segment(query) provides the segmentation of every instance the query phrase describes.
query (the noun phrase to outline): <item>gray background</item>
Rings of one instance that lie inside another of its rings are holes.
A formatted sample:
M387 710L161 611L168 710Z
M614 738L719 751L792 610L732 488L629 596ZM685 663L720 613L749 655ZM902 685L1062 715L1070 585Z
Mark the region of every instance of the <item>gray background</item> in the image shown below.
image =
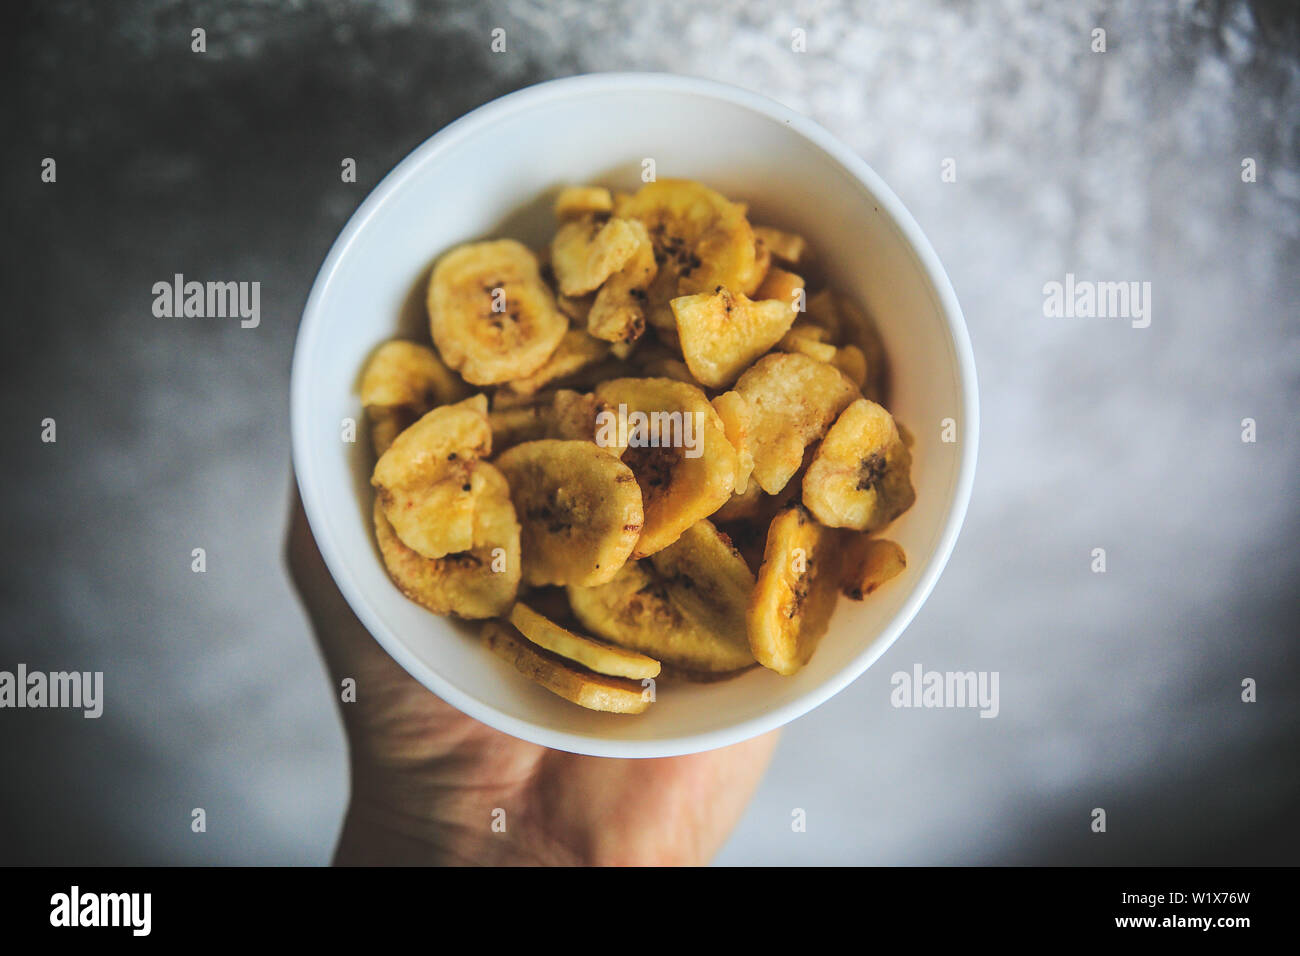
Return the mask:
M52 2L15 12L6 36L3 159L5 301L3 615L0 668L105 670L108 710L98 722L67 712L0 711L0 860L7 862L326 863L347 797L343 742L325 673L280 561L290 478L287 379L296 326L315 272L345 220L385 171L430 134L478 104L541 79L597 70L664 70L706 76L758 90L812 116L848 142L893 186L931 237L965 308L980 372L984 435L970 516L944 578L903 639L852 688L788 728L770 774L719 861L726 863L1299 863L1297 746L1300 338L1295 301L1300 270L1300 40L1293 6L1240 3L954 3L914 0L853 5L776 2L545 4L511 0L479 4ZM1044 319L1041 287L1070 271L1082 278L1151 281L1155 316L1145 331L1113 319ZM151 285L173 275L261 281L263 324L153 318ZM1000 672L1001 714L891 708L889 675L919 662L927 668ZM341 157L358 159L359 183L339 182ZM190 833L189 809L207 808L209 833ZM57 418L58 444L39 442L40 419ZM38 181L42 157L58 159L57 184ZM489 32L505 27L510 52L490 54ZM1259 680L1258 703L1239 701L1242 677ZM190 550L207 548L208 573L190 573ZM1091 808L1107 809L1108 833L1089 832ZM208 53L189 52L192 27L207 29ZM1092 548L1107 549L1108 573L1090 573ZM1258 443L1241 443L1240 420L1257 419ZM1242 157L1258 161L1258 183L1240 181ZM1106 54L1088 50L1095 26L1108 30ZM790 52L793 28L807 29L808 53ZM794 807L807 810L807 833L790 831ZM944 158L957 160L957 183L940 182Z

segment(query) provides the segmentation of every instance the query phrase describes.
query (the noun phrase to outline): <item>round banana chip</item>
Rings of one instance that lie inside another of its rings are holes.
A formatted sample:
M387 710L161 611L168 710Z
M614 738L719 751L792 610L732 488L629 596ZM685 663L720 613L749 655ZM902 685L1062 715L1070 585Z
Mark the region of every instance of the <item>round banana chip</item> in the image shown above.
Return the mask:
M737 380L735 389L747 402L752 415L750 434L754 466L752 476L769 495L780 491L801 466L806 448L821 437L843 409L860 396L856 386L838 368L797 353L772 353L761 359Z
M595 337L626 347L640 338L646 327L645 306L648 287L658 271L653 245L644 225L638 220L626 220L637 237L636 250L620 270L609 277L596 292L594 302L585 317L588 332Z
M740 292L753 291L763 276L756 276L756 240L743 207L695 181L661 179L643 186L634 196L619 198L614 207L617 215L642 221L653 243L658 272L647 290L647 318L653 325L670 327L674 324L669 301L679 296L711 291L719 285Z
M747 605L755 586L755 576L729 537L707 519L702 519L687 529L675 543L651 556L648 561L669 586L672 599L694 619L738 649L747 648L748 643L744 621Z
M498 457L497 465L509 480L511 495L522 529L525 580L531 585L564 584L594 585L610 580L626 562L643 527L642 497L632 470L612 454L589 441L542 440L519 444Z
M610 348L608 343L594 337L581 329L571 329L565 334L557 348L541 367L530 376L511 381L507 388L517 394L528 395L535 394L548 385L571 376L599 362L609 354Z
M370 421L372 443L377 455L382 455L399 434L434 407L459 401L467 396L469 389L465 382L448 369L432 349L410 341L395 340L384 343L377 349L365 367L361 385L361 400Z
M556 217L562 221L579 218L591 214L609 214L613 209L613 200L610 191L604 187L594 186L567 186L561 189L555 201L554 210Z
M845 409L822 440L803 480L803 502L819 522L829 527L848 528L860 531L873 531L884 527L909 508L916 498L910 479L911 456L890 413L881 406L867 399L859 399Z
M473 521L477 492L473 478L476 461L490 454L492 434L486 411L486 397L479 395L460 403L436 408L400 434L378 460L370 481L390 523L405 545L428 559L468 550L472 545Z
M746 615L749 644L755 658L766 667L786 675L795 673L807 663L828 627L839 584L834 562L835 533L817 524L802 507L795 505L777 515L769 528L763 561Z
M606 382L596 388L595 393L609 411L597 425L596 443L612 449L631 468L642 493L645 522L632 556L640 559L672 544L689 526L713 513L731 498L738 468L738 454L727 438L721 419L700 388L664 378L635 379L627 378Z
M561 295L568 297L579 297L596 290L610 277L624 267L636 252L645 234L625 219L588 216L581 219L565 222L556 233L551 245L551 264Z
M747 402L738 392L728 391L714 398L712 404L722 423L727 439L737 451L737 472L733 492L736 497L745 495L749 487L754 462L750 441L751 417Z
M485 462L478 462L476 470L488 488L480 496L474 517L474 538L478 543L470 550L436 559L425 558L409 548L398 538L377 498L374 505L373 516L379 549L391 579L406 597L439 614L450 614L469 619L496 617L507 612L516 599L520 577L520 533L504 478Z
M649 561L628 562L610 582L594 587L569 587L567 591L571 608L583 627L606 640L651 656L686 677L727 675L753 665L754 661L738 619L719 632L695 616L690 602L683 603L679 593L692 585L677 578L664 578Z
M520 243L511 239L464 244L445 254L436 264L430 280L427 301L432 337L445 362L467 381L481 386L523 378L536 372L556 349L568 328L568 318L558 310L553 294L541 278L537 257Z
M523 603L517 603L511 611L509 620L528 640L544 649L597 673L637 680L659 676L661 668L660 662L637 652L597 641L574 633L548 619Z
M906 556L901 546L891 540L869 537L864 534L848 533L844 548L844 569L841 581L842 592L851 599L861 601L883 584L900 574L906 567Z
M561 658L529 642L511 625L498 621L490 621L484 625L481 637L488 648L495 654L508 662L523 675L556 695L590 710L614 713L641 713L650 705L651 693L637 681L594 673L571 665Z

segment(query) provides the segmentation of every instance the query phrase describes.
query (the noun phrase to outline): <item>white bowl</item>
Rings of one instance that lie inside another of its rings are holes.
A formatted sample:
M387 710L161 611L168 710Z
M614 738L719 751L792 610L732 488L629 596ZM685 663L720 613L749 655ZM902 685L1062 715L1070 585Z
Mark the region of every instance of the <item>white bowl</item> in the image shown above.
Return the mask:
M293 455L305 510L328 567L357 616L395 659L429 689L468 715L511 735L561 750L604 756L645 757L676 755L729 745L782 725L819 705L854 680L894 642L929 595L954 545L972 489L978 434L978 406L973 356L958 302L932 247L897 197L852 151L812 121L754 93L701 79L653 74L599 74L546 82L486 104L427 140L389 174L353 215L319 272L303 316L291 372ZM803 233L826 264L831 284L863 302L878 323L893 366L892 411L913 430L916 503L887 533L904 547L909 563L904 574L860 604L843 598L810 664L790 678L758 668L724 683L660 685L655 703L641 716L588 712L529 682L473 640L474 629L431 614L401 595L386 575L372 535L368 444L341 441L343 419L363 420L357 387L362 364L377 344L396 335L428 337L422 291L432 260L457 243L489 237L512 237L538 248L554 229L549 204L560 184L593 182L635 190L646 158L655 160L657 176L697 179L750 206L752 220ZM944 419L955 422L956 443L940 439Z

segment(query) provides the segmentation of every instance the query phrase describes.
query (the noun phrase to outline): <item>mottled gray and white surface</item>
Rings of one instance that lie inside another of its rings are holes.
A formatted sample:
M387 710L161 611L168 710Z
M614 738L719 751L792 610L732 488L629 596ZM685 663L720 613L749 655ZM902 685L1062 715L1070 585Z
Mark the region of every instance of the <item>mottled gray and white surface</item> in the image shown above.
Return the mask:
M788 728L774 765L721 863L1300 863L1297 811L1300 404L1300 33L1292 4L960 2L475 3L65 2L26 7L6 30L3 158L5 323L3 615L0 667L103 669L110 692L107 714L96 722L65 712L0 711L0 862L323 863L329 859L346 793L343 740L321 663L280 561L290 481L287 381L296 325L317 267L349 214L389 168L422 140L474 106L535 81L592 70L663 70L706 76L757 90L811 115L852 145L903 197L946 263L970 325L982 385L983 443L970 517L945 576L914 624L880 663L842 695ZM261 281L263 326L152 317L150 286L175 274ZM889 675L918 662L930 669L999 671L1001 714L891 708ZM1065 276L1152 282L1153 324L1139 331L1121 320L1044 318L1042 286ZM340 157L358 158L359 183L339 182ZM210 833L189 832L191 807L207 808ZM507 29L509 53L489 53L489 32ZM190 550L207 548L208 573L190 573ZM1091 808L1107 809L1108 833L1089 832ZM44 156L57 157L58 183L39 182ZM57 419L58 444L41 444L39 422ZM194 26L207 29L208 54L189 52ZM1240 702L1242 678L1258 679L1258 703ZM1107 574L1089 571L1095 547L1107 549ZM1244 417L1258 421L1257 443L1239 440ZM1092 28L1107 30L1107 52L1090 52ZM807 833L791 832L791 809L807 810ZM1257 161L1258 182L1241 182L1242 158ZM793 29L807 30L807 53L790 51ZM956 160L957 182L940 181L945 158Z

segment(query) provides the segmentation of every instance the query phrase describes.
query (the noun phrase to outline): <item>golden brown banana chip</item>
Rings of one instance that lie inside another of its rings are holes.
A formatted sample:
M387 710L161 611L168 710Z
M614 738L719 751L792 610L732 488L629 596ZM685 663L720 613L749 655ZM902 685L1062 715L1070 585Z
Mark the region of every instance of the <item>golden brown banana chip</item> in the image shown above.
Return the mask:
M548 436L552 426L551 409L545 405L527 405L492 410L487 414L492 433L492 447L498 453L523 442L540 439Z
M528 641L510 624L491 620L484 625L481 636L487 647L529 679L562 698L590 710L614 713L642 713L649 705L652 696L639 682L595 673L578 667Z
M598 415L606 406L593 394L561 389L554 396L546 438L594 442Z
M748 647L744 618L749 600L755 586L755 576L729 537L707 519L702 519L690 527L671 545L655 553L649 560L660 576L669 583L672 599L695 620L739 649Z
M556 217L561 220L577 219L589 215L609 214L613 209L613 201L609 189L597 186L569 186L562 188L555 201L554 210Z
M647 290L658 270L653 245L643 223L638 220L626 220L638 239L636 249L619 271L609 276L596 292L594 302L585 318L587 331L597 338L626 346L638 340L644 332L646 325L645 307L647 299Z
M810 330L818 328L812 325L793 329L784 336L776 346L778 350L786 352L796 352L825 363L833 364L837 351L835 346L819 340L816 333Z
M643 236L625 219L588 217L565 222L556 233L551 245L551 262L560 293L571 297L582 296L595 290L632 258Z
M841 370L861 389L865 388L869 379L869 372L865 355L861 349L854 345L846 345L836 349L831 363Z
M636 194L616 203L617 216L639 219L649 232L659 269L647 290L647 322L660 328L674 325L668 301L679 296L710 291L719 286L739 291L753 290L763 276L754 277L756 242L743 208L715 191L695 182L673 179L661 179L643 186Z
M599 385L594 392L610 411L598 422L596 443L617 453L631 469L642 492L645 522L632 557L645 557L673 543L688 527L722 507L733 492L739 456L726 436L721 419L700 388L664 378L630 379L624 377Z
M381 455L399 434L434 407L459 401L469 394L469 386L451 371L431 349L413 342L394 340L383 344L374 352L363 373L361 387L361 400L370 421L372 441L376 454Z
M906 567L906 557L902 548L896 543L887 539L871 538L864 534L848 533L843 549L843 571L841 581L842 591L849 598L860 601L873 592L881 585L900 574Z
M755 658L759 663L782 674L793 674L807 663L828 627L839 584L834 551L835 533L821 526L800 506L794 505L778 514L769 528L763 561L746 615L749 644Z
M546 386L576 373L603 360L609 353L609 344L593 337L581 329L572 329L564 335L556 349L539 370L529 376L511 381L508 386L511 391L526 395L536 393Z
M432 337L445 362L467 381L479 385L500 383L527 376L538 370L556 348L568 327L567 319L558 309L551 291L542 280L536 255L513 239L463 244L442 257L433 270L427 294Z
M902 440L892 416L881 406L867 399L859 399L845 409L826 434L809 467L803 482L803 502L817 519L825 526L870 531L881 529L909 508L916 498L910 479L911 454Z
M754 300L778 300L787 303L793 312L803 312L806 304L804 280L801 276L777 267L772 267L768 271L763 281L753 295Z
M844 408L859 395L856 387L838 368L797 353L772 353L761 359L737 380L735 389L746 401L751 411L750 435L754 462L753 477L769 495L780 491L801 466L806 448L821 437Z
M660 662L637 652L591 639L574 633L543 616L524 603L517 603L511 611L509 619L522 635L534 644L558 656L574 662L596 673L636 680L658 677L661 669Z
M757 291L761 286L770 270L772 258L770 251L764 241L755 237L755 258L754 265L749 272L741 281L739 290L748 296L758 299Z
M371 480L386 516L405 545L424 557L434 558L471 549L476 493L473 477L476 460L490 455L492 435L486 412L486 398L479 394L458 404L438 407L400 434L377 462Z
M737 451L737 469L733 492L735 496L744 495L748 489L750 476L753 469L753 458L749 432L752 425L748 403L738 392L728 391L714 398L712 404L720 419L727 439Z
M738 640L734 623L720 633L695 616L678 600L676 592L689 585L682 581L665 579L649 561L628 562L611 581L596 587L571 587L567 589L570 606L583 627L606 640L651 656L686 676L730 674L752 665L754 661L746 640Z
M727 387L757 358L771 349L791 327L797 315L789 301L754 301L720 286L710 293L678 297L671 301L683 356L692 375L703 385L713 388Z
M793 233L766 226L753 226L756 238L762 241L770 251L773 257L782 262L792 265L800 265L807 249L807 244L803 237Z
M506 476L522 531L525 580L532 585L561 584L595 585L609 580L628 559L643 527L642 496L631 469L611 453L589 441L566 441L546 439L517 445L497 458L497 465Z
M374 503L373 516L379 548L390 577L405 596L438 614L450 614L471 619L494 617L506 613L516 599L520 577L520 533L504 478L487 462L477 462L474 470L484 484L474 515L474 537L479 543L469 551L447 555L437 559L425 558L403 544L393 529L378 498Z

